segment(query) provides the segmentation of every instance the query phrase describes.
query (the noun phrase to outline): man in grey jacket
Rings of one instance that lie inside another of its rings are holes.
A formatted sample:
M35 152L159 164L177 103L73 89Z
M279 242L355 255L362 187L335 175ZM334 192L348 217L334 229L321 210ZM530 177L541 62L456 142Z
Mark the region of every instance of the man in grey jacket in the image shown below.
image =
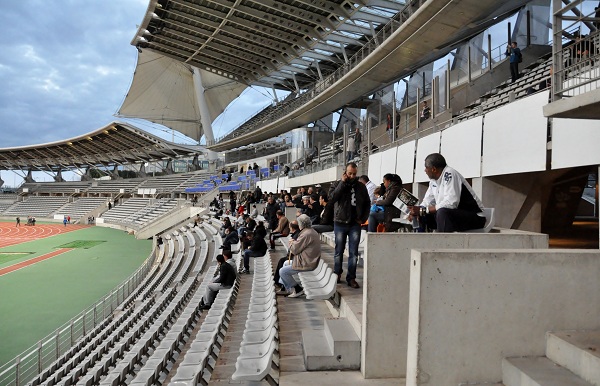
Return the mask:
M349 162L340 180L333 183L329 191L329 199L334 205L334 224L335 246L334 260L335 259L334 271L338 276L338 282L341 281L343 254L347 239L349 251L348 268L346 279L349 286L353 288L361 288L356 281L356 266L358 255L358 245L360 240L361 226L368 218L370 210L370 201L367 189L363 183L359 182L357 174L358 171L357 166L354 162Z

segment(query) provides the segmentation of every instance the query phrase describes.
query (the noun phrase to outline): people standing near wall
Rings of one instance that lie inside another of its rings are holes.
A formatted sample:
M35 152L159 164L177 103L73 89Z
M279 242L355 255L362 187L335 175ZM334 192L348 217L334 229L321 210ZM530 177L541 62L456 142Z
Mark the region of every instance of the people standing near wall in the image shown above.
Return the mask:
M361 288L356 281L356 266L358 255L358 245L360 240L361 224L365 222L369 215L370 205L367 187L358 181L357 174L358 170L357 165L353 162L349 162L346 167L341 179L333 183L329 191L329 199L334 205L334 224L335 246L334 260L335 259L334 271L338 276L338 282L341 281L343 255L348 239L348 248L349 252L348 265L348 271L346 277L346 281L351 288Z
M362 135L360 131L360 129L357 125L354 138L355 142L356 149L356 153L360 155L361 153Z
M431 110L429 106L428 105L427 101L423 101L422 106L421 112L419 120L421 122L423 122L430 118L431 114Z
M355 141L354 137L349 136L348 138L347 147L347 162L349 162L354 159L355 155L356 146L355 145Z
M520 50L517 46L517 42L513 42L506 47L505 55L509 57L509 61L511 77L513 83L518 79L519 75L518 65L522 60L522 55Z
M369 196L370 202L372 203L374 199L374 191L377 186L377 185L372 182L367 175L363 175L359 177L359 181L365 185L367 189Z

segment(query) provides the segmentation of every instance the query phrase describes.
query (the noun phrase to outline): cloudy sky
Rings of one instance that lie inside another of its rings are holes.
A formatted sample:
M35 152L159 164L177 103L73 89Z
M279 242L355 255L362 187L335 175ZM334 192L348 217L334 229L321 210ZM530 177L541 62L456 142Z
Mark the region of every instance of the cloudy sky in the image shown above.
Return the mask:
M130 43L148 6L148 0L14 0L3 2L3 22L0 26L0 108L0 148L37 144L60 140L87 133L105 125L116 119L112 116L118 109L128 90L136 63L137 51ZM220 119L214 123L215 137L223 135L239 122L240 117L248 117L257 110L257 100L264 100L263 106L269 103L266 92L249 90L224 114L234 116L236 120ZM162 132L152 125L138 123L138 127L171 140L171 134ZM187 138L176 134L175 142L185 142Z

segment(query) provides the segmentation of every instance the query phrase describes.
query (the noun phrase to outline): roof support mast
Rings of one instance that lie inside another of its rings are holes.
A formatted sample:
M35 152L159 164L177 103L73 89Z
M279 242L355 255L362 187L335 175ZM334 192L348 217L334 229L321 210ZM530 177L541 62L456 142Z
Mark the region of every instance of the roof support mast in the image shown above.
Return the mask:
M212 118L209 111L205 96L205 89L202 83L201 73L197 67L193 67L193 80L196 98L200 114L200 118L207 145L211 145L215 143L212 127ZM217 159L217 153L207 149L208 160L210 164L214 164Z

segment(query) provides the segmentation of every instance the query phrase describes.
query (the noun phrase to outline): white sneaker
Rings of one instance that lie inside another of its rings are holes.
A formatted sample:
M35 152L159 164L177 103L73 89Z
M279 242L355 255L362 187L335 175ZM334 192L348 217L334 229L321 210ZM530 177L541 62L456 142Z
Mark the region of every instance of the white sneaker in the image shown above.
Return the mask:
M304 290L299 291L301 292L296 292L295 288L292 288L292 289L291 293L286 297L291 298L296 298L301 296L304 295Z

